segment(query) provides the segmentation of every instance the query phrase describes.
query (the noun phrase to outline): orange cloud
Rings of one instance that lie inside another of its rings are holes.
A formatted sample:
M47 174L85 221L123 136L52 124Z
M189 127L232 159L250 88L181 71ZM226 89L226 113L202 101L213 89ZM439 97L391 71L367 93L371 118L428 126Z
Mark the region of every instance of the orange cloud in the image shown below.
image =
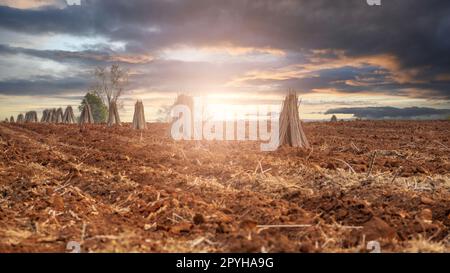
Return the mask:
M397 57L389 54L383 54L367 56L350 57L346 56L344 51L334 50L313 50L313 56L308 60L311 62L304 64L296 64L274 69L256 70L251 71L242 76L235 79L228 83L228 86L238 86L243 82L251 80L284 80L297 78L298 79L306 77L317 77L320 70L331 69L337 69L348 66L359 68L369 65L379 67L390 71L390 80L400 84L405 83L421 83L426 82L416 79L421 70L417 68L411 69L402 69ZM367 85L360 81L348 81L347 84L354 86L358 86ZM333 57L323 57L331 53ZM377 72L382 74L382 71Z
M122 62L132 64L144 64L149 62L153 60L154 59L152 56L146 55L113 55L112 57L111 55L108 61L118 62Z
M450 74L440 74L436 76L435 79L437 81L450 81Z

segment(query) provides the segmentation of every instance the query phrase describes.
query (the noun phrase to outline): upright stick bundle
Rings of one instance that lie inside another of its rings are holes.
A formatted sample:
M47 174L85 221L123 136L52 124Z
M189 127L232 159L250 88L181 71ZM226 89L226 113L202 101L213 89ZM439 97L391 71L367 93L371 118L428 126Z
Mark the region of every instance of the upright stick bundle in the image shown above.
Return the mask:
M183 94L179 94L177 97L176 102L175 100L174 106L177 105L184 105L188 107L191 111L191 113L194 109L193 110L194 104L194 100L192 96L185 95Z
M37 113L34 111L30 111L26 113L25 118L25 122L30 123L36 123L38 122Z
M146 127L146 123L145 119L143 102L139 100L135 103L135 109L133 119L133 125L132 123L133 129L138 129L138 130L147 128Z
M120 125L120 117L119 117L117 105L115 101L112 101L109 106L108 124L108 126L111 126L115 124Z
M282 110L280 116L279 123L280 133L279 131L280 139L280 145L286 144L290 146L297 147L309 148L310 146L302 127L300 117L299 119L298 104L298 100L297 96L294 92L290 92L286 97L283 103Z
M41 123L48 122L47 119L49 114L49 110L47 109L43 110L43 111L41 119Z
M57 123L57 110L55 109L51 109L50 111L49 122L52 123Z
M79 124L81 125L88 124L92 124L94 123L94 119L92 113L91 108L88 102L86 101L83 109L81 113Z
M19 114L17 118L17 123L23 123L24 122L24 118L23 114Z
M63 113L62 108L58 108L56 111L56 123L63 123Z
M190 111L191 113L191 124L193 125L194 123L194 99L192 96L181 94L179 94L173 106L182 105L186 106ZM192 128L191 135L194 135L194 126L191 126ZM174 121L174 119L170 119L171 125Z
M68 124L72 124L76 123L72 107L68 105L64 112L63 119L63 123Z

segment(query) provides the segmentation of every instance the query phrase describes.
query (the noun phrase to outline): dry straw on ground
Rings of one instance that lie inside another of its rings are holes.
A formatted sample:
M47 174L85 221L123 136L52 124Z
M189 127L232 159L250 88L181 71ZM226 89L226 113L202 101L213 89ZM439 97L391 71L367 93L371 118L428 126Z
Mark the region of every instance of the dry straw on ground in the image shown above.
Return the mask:
M145 119L143 102L140 100L138 100L135 105L135 109L133 119L133 124L132 122L133 129L144 129L146 128L146 124Z
M285 99L283 103L282 110L280 114L280 146L285 144L294 147L298 147L309 148L310 146L302 127L301 121L299 117L298 106L298 100L297 95L293 92L289 92Z
M76 127L27 124L16 126L8 124L1 125L0 153L5 167L0 173L0 191L6 193L0 200L2 223L0 230L0 252L65 252L66 241L61 242L61 236L82 241L82 252L200 252L367 252L367 242L374 239L380 242L382 252L411 251L448 252L449 202L450 177L448 173L449 160L447 124L443 122L391 121L382 122L354 121L339 124L342 130L327 122L304 123L309 139L314 139L314 154L308 157L310 151L282 147L278 152L262 153L255 142L230 143L205 141L196 146L189 142L175 142L165 136L168 124L148 123L141 142L136 141L136 132L130 131L128 125L112 130L91 130L86 134L79 134ZM369 180L366 173L373 151L378 150ZM413 145L402 136L415 130L416 141ZM400 165L403 170L393 182L394 174ZM368 135L377 131L377 138L359 137ZM51 164L40 164L44 155ZM350 171L346 161L356 172Z

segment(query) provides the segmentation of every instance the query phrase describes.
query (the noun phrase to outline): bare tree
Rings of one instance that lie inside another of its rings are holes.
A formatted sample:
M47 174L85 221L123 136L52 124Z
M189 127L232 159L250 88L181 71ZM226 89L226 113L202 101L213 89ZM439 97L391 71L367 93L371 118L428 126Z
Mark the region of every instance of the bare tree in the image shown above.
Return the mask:
M125 88L128 83L129 71L126 69L120 67L119 64L113 64L110 68L106 67L98 67L94 70L94 74L96 82L91 91L98 95L108 107L113 103L117 103L117 100L123 95Z

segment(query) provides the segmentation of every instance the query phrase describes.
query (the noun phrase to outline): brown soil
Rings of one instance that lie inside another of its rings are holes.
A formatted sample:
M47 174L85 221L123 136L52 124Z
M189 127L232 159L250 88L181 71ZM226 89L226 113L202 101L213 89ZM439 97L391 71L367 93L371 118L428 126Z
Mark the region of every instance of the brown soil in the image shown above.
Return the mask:
M69 241L80 241L82 252L199 252L365 252L368 240L380 241L382 251L450 251L450 121L421 122L405 121L353 121L329 123L305 123L304 128L313 149L309 150L284 147L275 152L260 152L257 142L172 141L168 136L168 124L150 124L140 138L140 132L131 130L130 125L114 128L98 125L88 126L83 132L75 125L29 124L0 123L0 252L64 252Z

